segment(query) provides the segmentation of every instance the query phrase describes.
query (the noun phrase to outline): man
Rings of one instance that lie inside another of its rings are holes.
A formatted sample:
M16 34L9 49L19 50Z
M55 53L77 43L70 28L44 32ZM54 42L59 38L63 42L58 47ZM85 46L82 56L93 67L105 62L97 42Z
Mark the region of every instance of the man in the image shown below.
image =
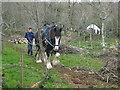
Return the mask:
M31 26L28 30L28 32L26 32L25 37L26 39L27 37L28 43L28 54L29 56L33 56L33 52L32 48L33 44L32 46L33 42L34 37L35 38L33 31L32 33L32 29Z

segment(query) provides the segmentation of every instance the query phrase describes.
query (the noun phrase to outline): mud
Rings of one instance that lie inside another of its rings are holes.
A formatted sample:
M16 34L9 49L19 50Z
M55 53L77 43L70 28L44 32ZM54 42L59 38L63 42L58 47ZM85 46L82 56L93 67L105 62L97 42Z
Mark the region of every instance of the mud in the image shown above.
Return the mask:
M60 65L58 66L56 66L55 69L60 73L64 74L64 76L60 78L66 80L67 81L75 87L73 88L88 88L92 87L97 84L97 80L94 78L98 76L94 74L90 74L87 69L86 72L84 68L83 71L84 72L76 72L74 71L78 69L75 67L70 69Z
M60 78L65 80L67 81L71 84L72 84L74 88L93 88L95 86L99 86L100 88L104 88L107 86L102 83L107 83L110 88L112 84L118 85L118 78L117 78L110 73L114 73L115 73L116 77L117 72L114 70L109 72L104 70L106 70L104 67L103 71L102 70L97 71L88 69L83 68L85 67L80 67L76 66L78 67L69 68L62 65L57 65L59 66L55 66L56 71L57 71L62 74L64 75ZM109 75L108 76L110 75L108 74L112 75L109 77L109 81L108 83L105 76ZM104 81L102 78L102 77L104 77ZM103 72L104 71L105 72L103 75ZM112 68L111 65L110 68Z
M70 45L61 45L60 48L59 52L63 54L76 54L85 53L85 52L82 48L78 48Z

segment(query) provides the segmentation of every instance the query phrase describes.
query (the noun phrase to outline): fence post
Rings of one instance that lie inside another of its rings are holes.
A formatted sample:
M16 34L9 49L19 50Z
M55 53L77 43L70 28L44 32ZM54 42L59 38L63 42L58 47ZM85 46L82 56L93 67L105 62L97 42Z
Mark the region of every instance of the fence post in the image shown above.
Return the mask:
M23 85L23 54L21 52L20 59L20 86L22 89Z

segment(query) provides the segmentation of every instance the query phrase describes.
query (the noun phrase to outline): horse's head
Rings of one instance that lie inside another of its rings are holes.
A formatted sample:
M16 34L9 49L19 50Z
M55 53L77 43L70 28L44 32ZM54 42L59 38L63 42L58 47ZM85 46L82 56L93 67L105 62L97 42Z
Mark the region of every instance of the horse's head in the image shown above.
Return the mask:
M56 51L60 50L59 49L60 42L61 38L61 34L62 28L60 28L56 26L51 30L50 36L52 40L53 39L54 46L53 50Z

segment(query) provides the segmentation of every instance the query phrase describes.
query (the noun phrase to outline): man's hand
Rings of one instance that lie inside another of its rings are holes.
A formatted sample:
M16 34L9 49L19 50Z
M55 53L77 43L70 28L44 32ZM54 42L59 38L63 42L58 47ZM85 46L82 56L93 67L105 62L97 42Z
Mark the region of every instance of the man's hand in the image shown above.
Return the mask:
M35 42L35 38L34 37L33 42Z
M35 39L33 39L33 45L35 45Z

